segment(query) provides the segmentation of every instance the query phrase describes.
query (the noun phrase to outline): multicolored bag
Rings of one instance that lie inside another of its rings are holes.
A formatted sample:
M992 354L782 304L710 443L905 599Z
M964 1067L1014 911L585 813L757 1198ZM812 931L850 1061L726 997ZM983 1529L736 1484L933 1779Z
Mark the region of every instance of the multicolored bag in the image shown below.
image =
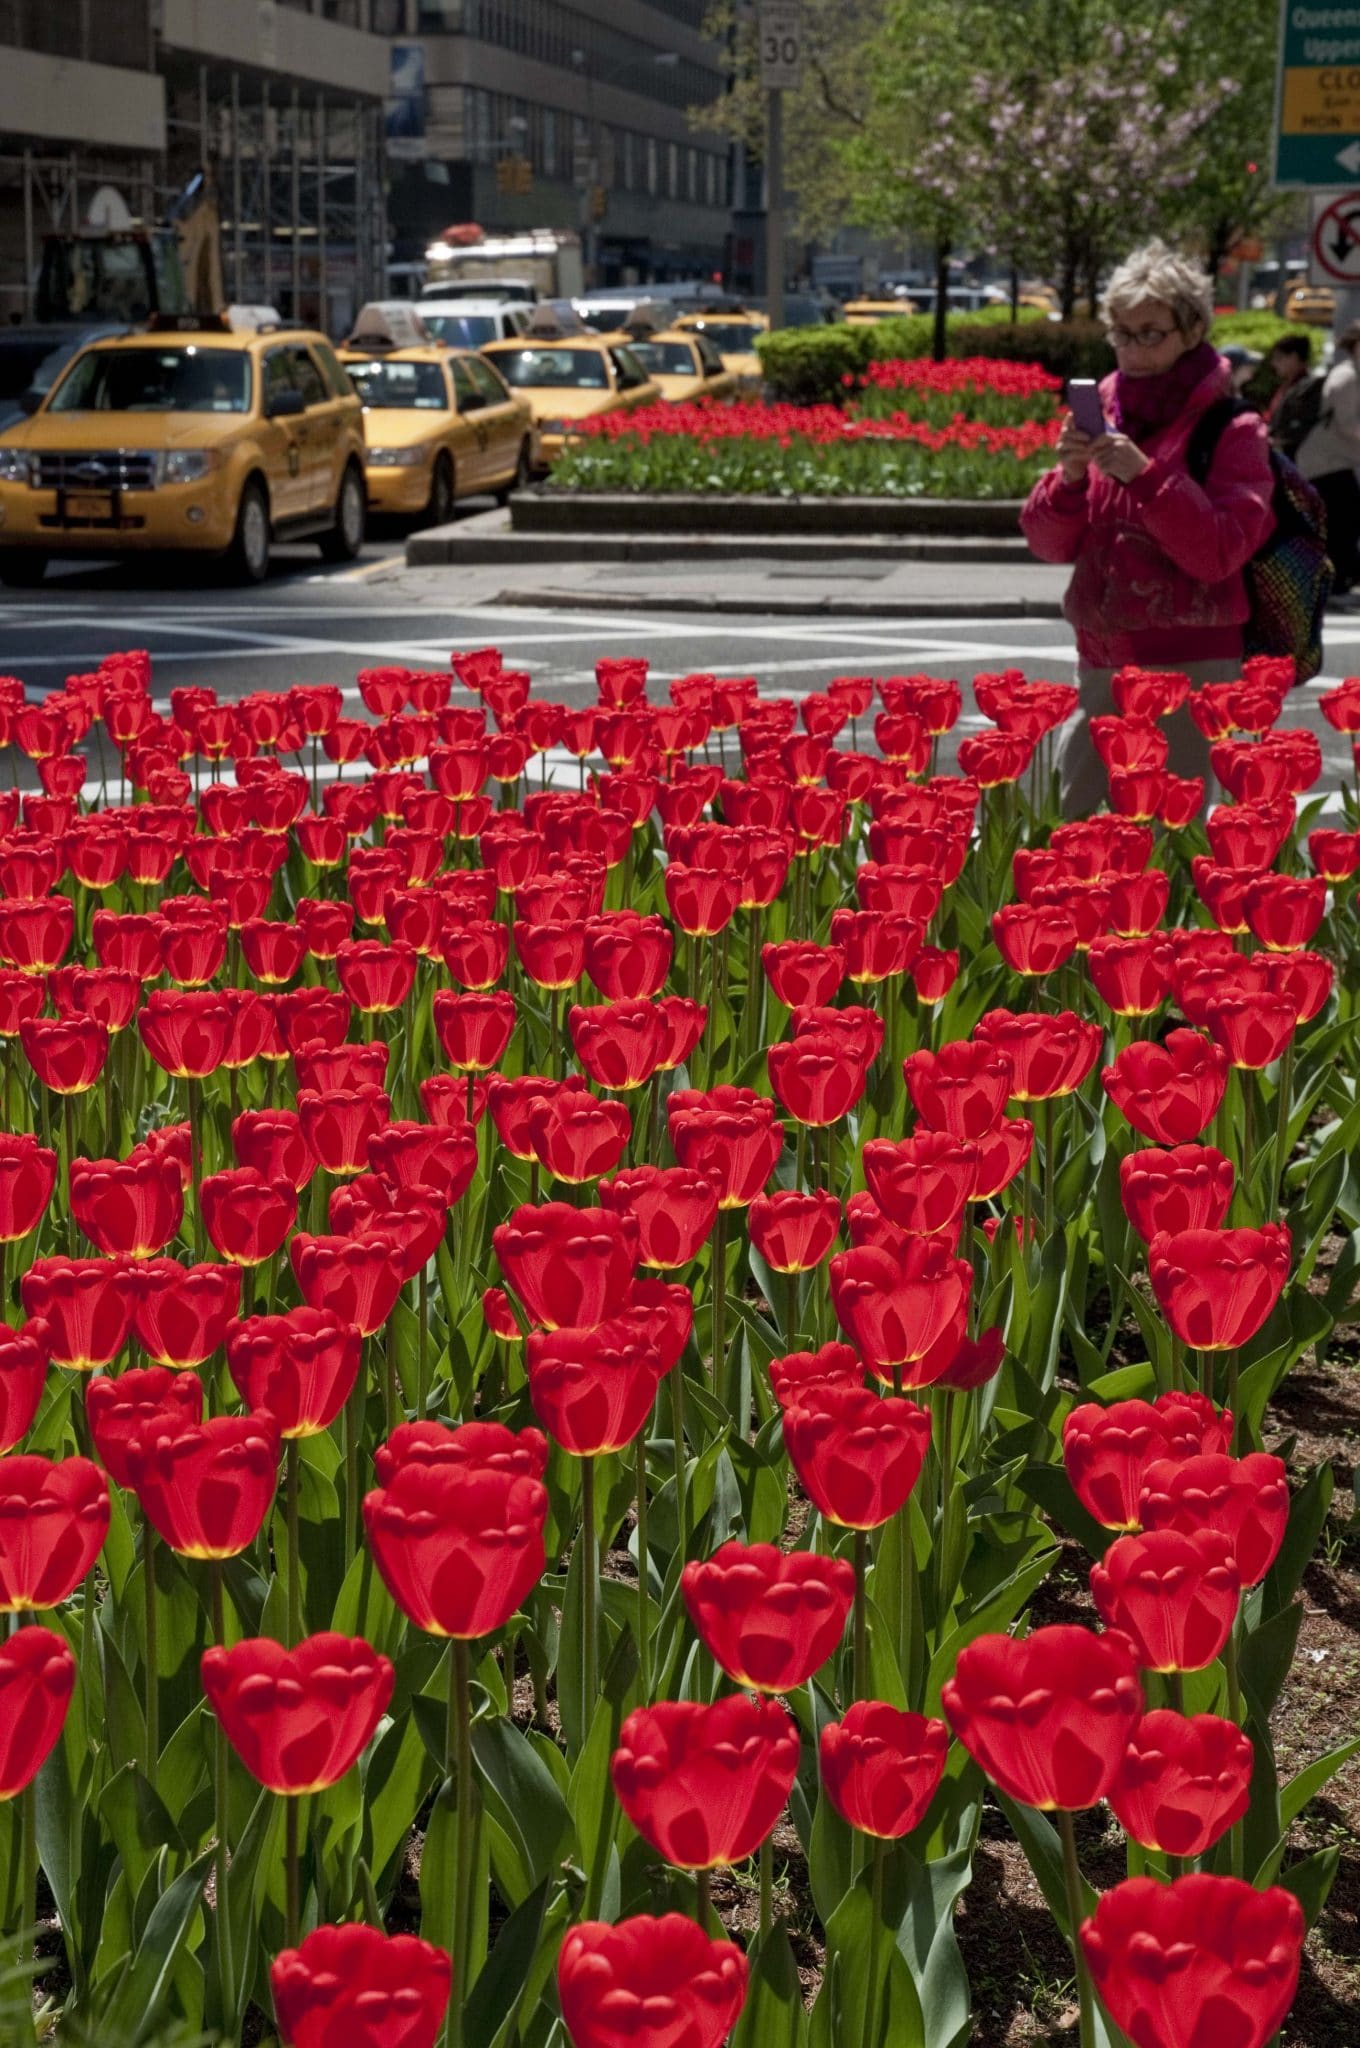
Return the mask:
M1295 660L1297 684L1313 678L1323 666L1322 624L1335 573L1326 549L1326 508L1319 493L1287 456L1272 448L1274 529L1244 568L1251 608L1243 647L1246 655L1289 655ZM1253 409L1238 399L1223 399L1209 406L1194 427L1185 454L1190 477L1201 486L1206 482L1219 439L1232 419Z

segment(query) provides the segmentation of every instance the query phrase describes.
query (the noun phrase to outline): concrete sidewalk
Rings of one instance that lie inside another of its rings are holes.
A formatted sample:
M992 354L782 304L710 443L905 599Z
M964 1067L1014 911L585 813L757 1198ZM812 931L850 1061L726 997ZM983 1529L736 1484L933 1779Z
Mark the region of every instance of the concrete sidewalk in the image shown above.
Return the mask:
M514 534L505 512L467 514L448 525L411 534L406 546L407 569L421 571L421 583L463 603L500 603L568 609L695 612L912 619L1057 618L1069 570L1034 563L1021 543L913 539L834 540L753 536L749 549L741 540L706 536Z

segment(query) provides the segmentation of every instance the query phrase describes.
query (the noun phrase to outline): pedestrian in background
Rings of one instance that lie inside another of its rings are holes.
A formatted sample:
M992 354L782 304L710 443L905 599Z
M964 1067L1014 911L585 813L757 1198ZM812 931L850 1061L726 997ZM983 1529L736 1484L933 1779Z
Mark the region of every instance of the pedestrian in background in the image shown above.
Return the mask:
M1266 412L1272 446L1294 460L1302 443L1320 416L1324 378L1311 370L1312 338L1308 333L1293 333L1281 337L1271 350L1269 361L1277 382Z
M1355 471L1360 462L1360 379L1354 354L1360 342L1360 321L1349 325L1337 339L1334 363L1322 387L1320 415L1299 446L1294 458L1302 474L1315 486L1326 506L1328 551L1334 566L1333 600L1346 598L1355 584L1360 553L1360 486Z
M1107 777L1086 731L1090 719L1113 711L1111 676L1126 664L1188 672L1193 684L1234 679L1240 672L1250 607L1244 567L1273 530L1273 482L1265 421L1248 411L1231 418L1218 438L1203 486L1188 474L1187 451L1195 425L1207 408L1232 394L1231 368L1207 339L1213 312L1211 280L1200 267L1156 241L1131 254L1110 279L1100 308L1118 366L1098 387L1107 431L1090 437L1068 415L1057 444L1058 464L1037 481L1021 513L1022 528L1038 559L1075 565L1063 609L1076 634L1080 708L1065 742L1062 764L1065 813L1076 818L1097 810L1107 795ZM1183 708L1168 721L1169 768L1180 775L1208 776L1208 745Z

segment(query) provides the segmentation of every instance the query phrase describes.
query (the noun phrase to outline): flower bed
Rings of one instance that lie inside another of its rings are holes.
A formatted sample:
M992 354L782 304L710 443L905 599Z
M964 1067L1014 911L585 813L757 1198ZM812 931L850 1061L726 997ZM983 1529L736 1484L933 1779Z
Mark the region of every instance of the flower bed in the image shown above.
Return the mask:
M968 379L950 387L918 378L916 364L883 366L905 373L899 383L880 382L845 410L831 405L795 406L748 402L731 405L659 404L589 420L569 440L552 473L553 486L572 491L702 492L735 494L1021 498L1050 462L1059 427L1051 400L1028 384L1003 391ZM971 396L997 418L971 419L959 400Z
M1080 2044L1345 2047L1286 2016L1348 1837L1327 1809L1303 1854L1296 1829L1359 1745L1274 1742L1316 1554L1347 1540L1330 1511L1333 1467L1299 1456L1294 1376L1325 1372L1357 1316L1356 813L1308 829L1321 752L1285 722L1289 675L1268 661L1192 700L1229 801L1197 823L1203 790L1166 771L1162 723L1186 698L1183 677L1125 670L1098 731L1111 809L1062 822L1048 771L1075 692L1010 671L974 679L983 724L934 772L964 699L945 678L837 676L798 703L698 671L651 690L646 660L602 657L594 706L552 704L488 648L438 671L366 670L355 718L332 685L224 703L197 687L154 702L146 656L118 655L34 707L0 683L4 725L41 787L0 797L0 1606L22 1623L0 1642L0 2038L128 2043L597 2048L662 2036L699 2047L980 2040L958 1936L986 1906L973 1871L1001 1835L1036 1880L1021 1942L1001 1918L985 1974L1031 1942L1070 1941ZM83 809L87 756L109 738L118 796ZM1360 733L1360 685L1323 697L1337 731Z

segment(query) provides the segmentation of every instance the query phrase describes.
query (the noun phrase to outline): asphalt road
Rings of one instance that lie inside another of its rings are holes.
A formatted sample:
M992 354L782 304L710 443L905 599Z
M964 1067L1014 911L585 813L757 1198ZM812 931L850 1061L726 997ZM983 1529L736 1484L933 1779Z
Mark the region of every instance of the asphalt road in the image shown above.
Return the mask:
M559 610L532 602L539 571L500 568L490 575L451 567L408 570L399 535L369 542L356 565L327 569L313 547L278 551L267 583L244 591L209 577L186 557L168 564L62 565L37 593L0 591L0 671L20 677L37 697L118 647L146 647L153 658L153 693L161 703L174 684L208 683L225 699L306 681L337 682L357 707L356 671L383 661L442 668L454 650L496 643L512 665L529 669L541 693L570 703L594 700L593 662L601 653L647 655L656 688L675 675L697 670L756 676L767 693L797 696L822 688L834 674L927 672L966 681L979 671L1017 665L1033 676L1070 679L1074 660L1066 626L1054 619L976 620L966 614L917 620L775 615ZM1315 700L1322 684L1360 666L1359 615L1329 622L1328 678L1294 695L1289 719L1320 731L1327 759L1324 787L1350 774L1345 747L1320 718ZM554 767L574 782L577 767L564 756ZM663 568L648 589L653 602L665 589ZM956 736L984 723L967 713Z

